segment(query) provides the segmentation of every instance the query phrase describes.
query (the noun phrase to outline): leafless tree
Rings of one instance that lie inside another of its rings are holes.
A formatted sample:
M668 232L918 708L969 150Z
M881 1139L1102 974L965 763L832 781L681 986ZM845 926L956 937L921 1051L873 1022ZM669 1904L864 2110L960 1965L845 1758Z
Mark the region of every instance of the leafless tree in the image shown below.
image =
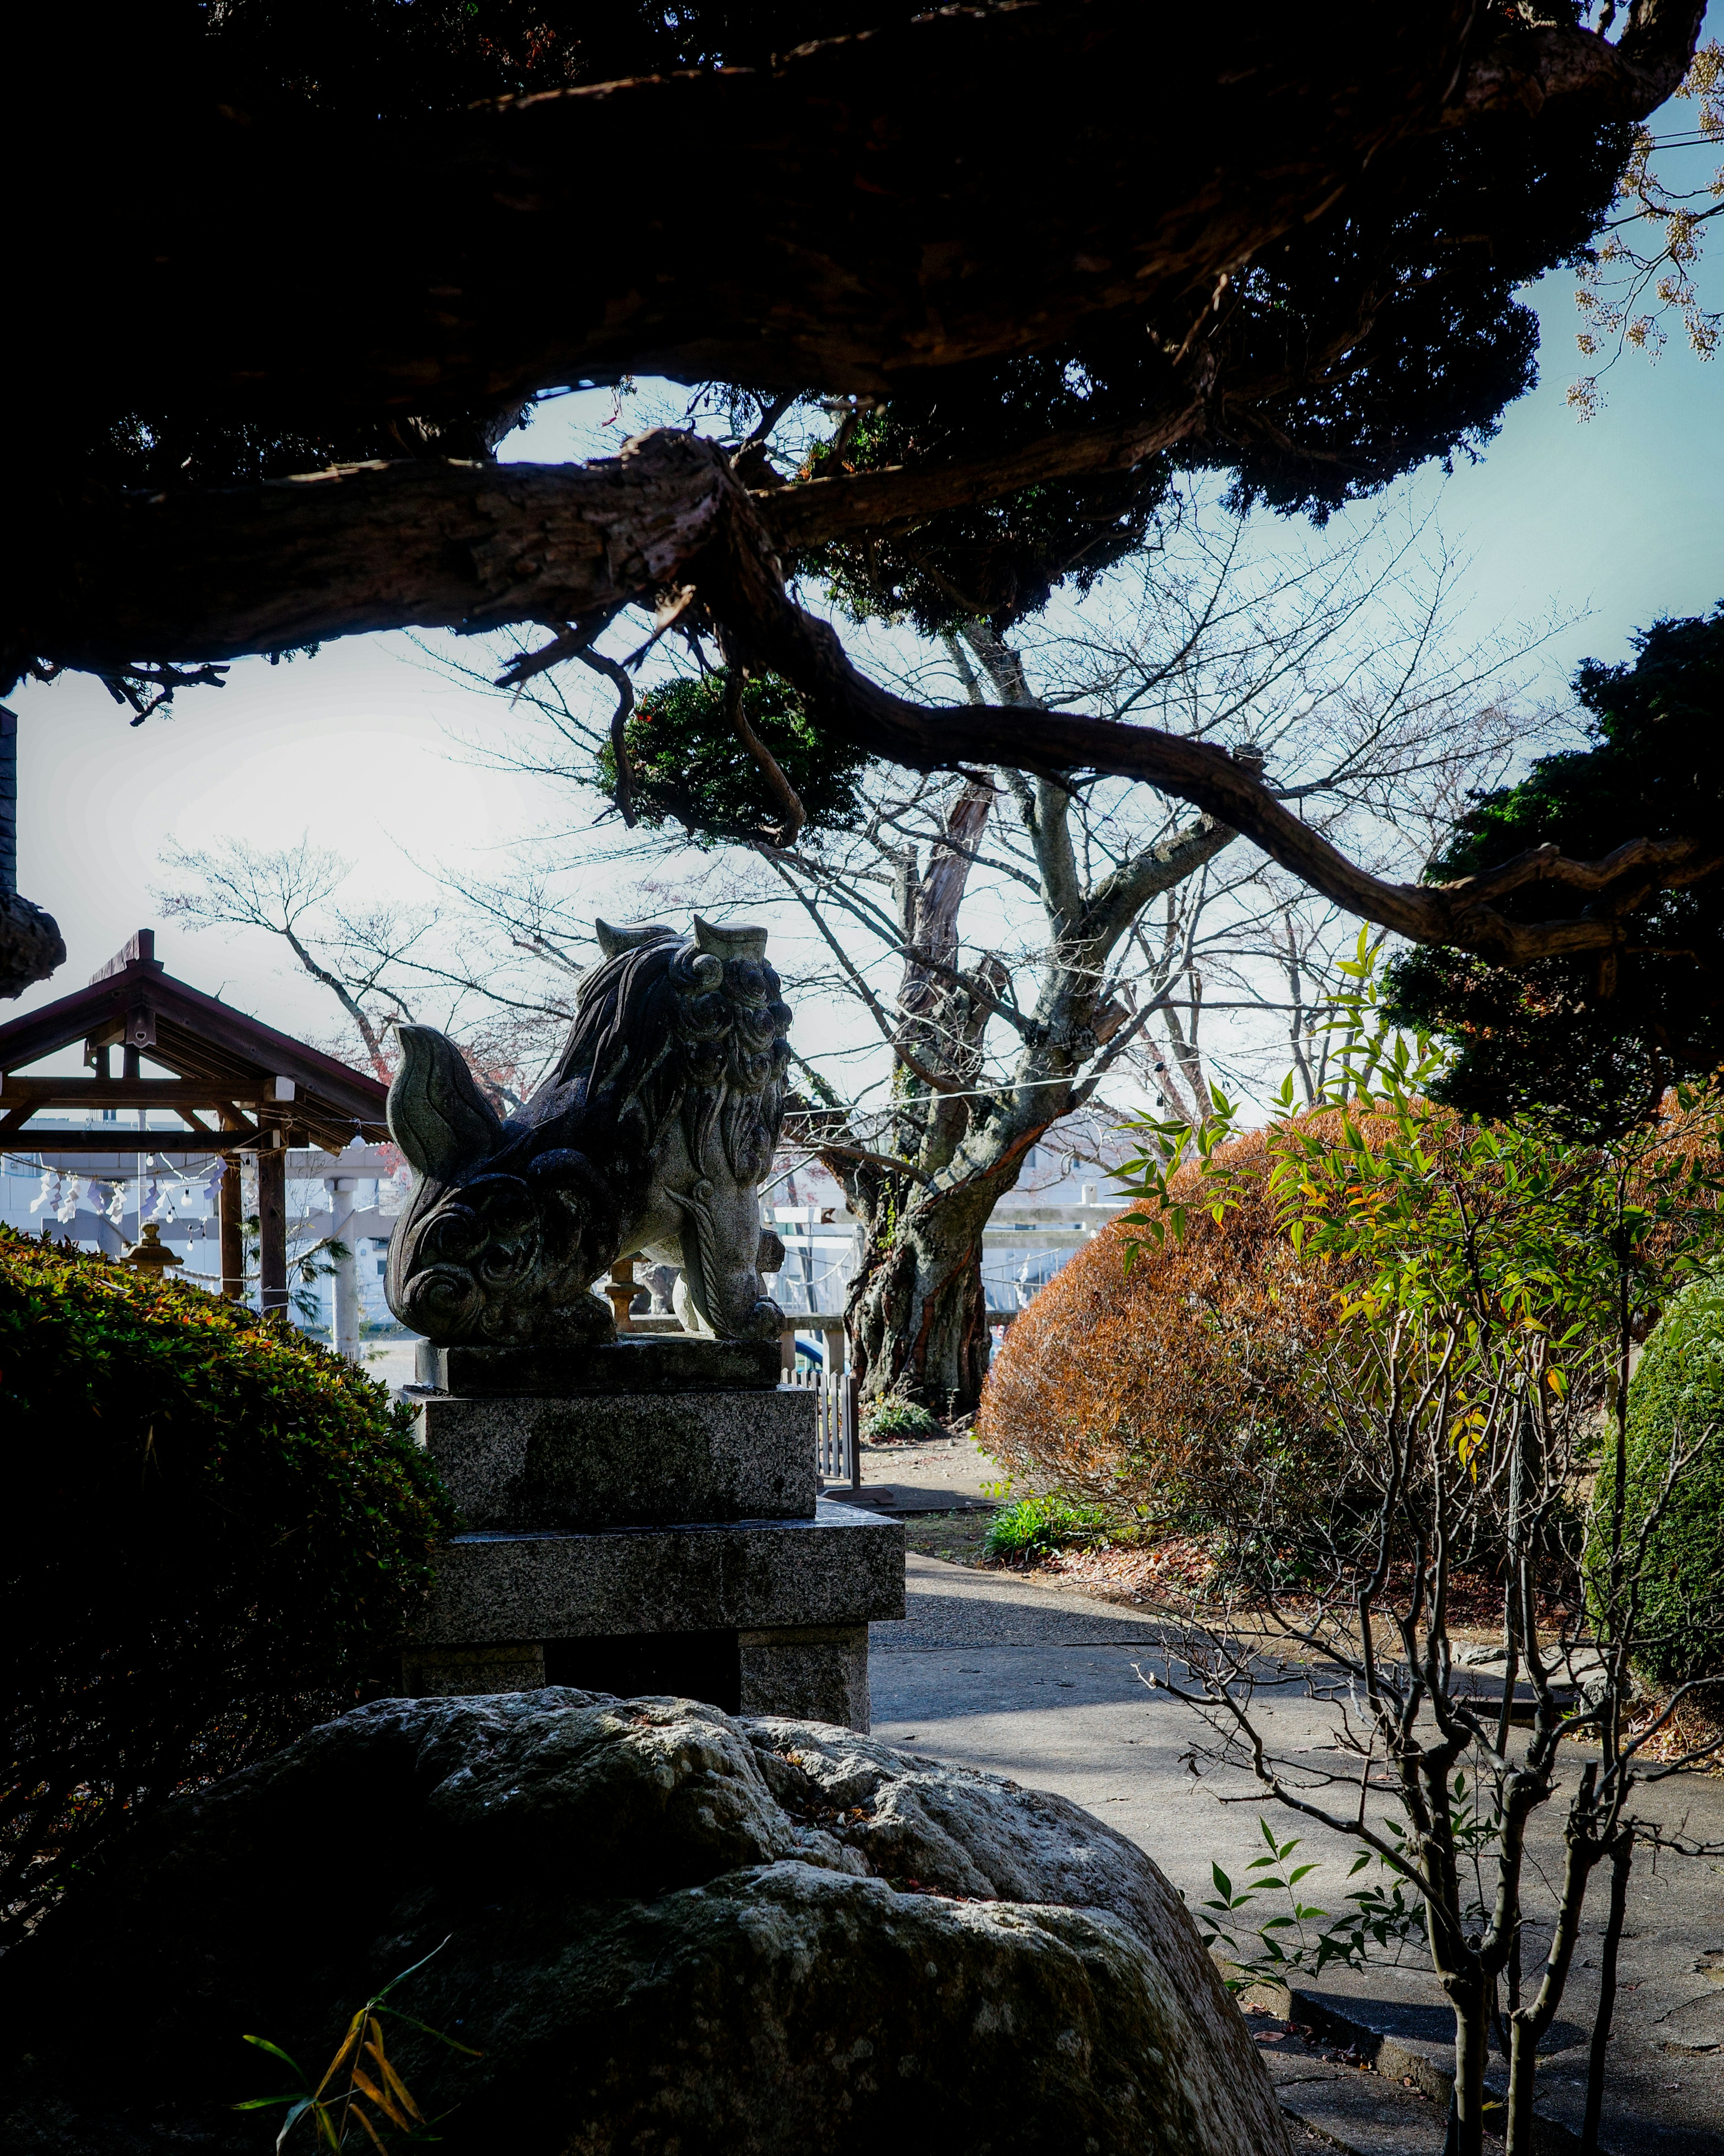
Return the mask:
M354 863L302 836L297 845L270 852L232 837L204 850L167 845L160 859L176 880L152 894L165 916L198 929L234 928L258 931L284 943L300 968L331 994L375 1074L387 1084L396 1064L388 1030L398 1021L431 1023L459 1037L477 1079L505 1111L523 1098L527 1070L541 1059L546 1030L566 1024L568 1006L559 1007L543 986L522 993L518 973L497 964L494 952L475 959L466 931L457 932L439 907L376 901L344 905L339 896L353 875Z
M901 1389L943 1410L973 1405L987 1366L988 1329L979 1257L988 1219L1049 1127L1095 1103L1110 1078L1145 1077L1193 1122L1208 1106L1201 1021L1218 1009L1258 1014L1290 1000L1275 973L1289 936L1304 957L1291 998L1297 1025L1321 1002L1313 932L1289 909L1300 890L1224 823L1131 782L995 767L931 777L872 766L860 824L666 860L663 840L574 850L573 821L560 843L569 866L654 867L634 887L639 911L693 898L706 911L792 906L825 957L788 985L803 998L839 998L892 1057L889 1098L881 1106L807 1065L808 1099L792 1130L839 1176L865 1230L850 1315L870 1394ZM1035 635L1009 644L978 619L938 645L878 639L875 664L916 687L942 677L968 699L1050 708L1077 699L1228 751L1302 816L1407 876L1418 875L1425 838L1462 778L1496 773L1532 719L1514 704L1514 669L1538 635L1461 647L1448 625L1459 573L1423 531L1400 531L1382 519L1331 543L1255 552L1249 525L1187 505L1142 572L1075 617L1057 611ZM516 731L490 738L486 753L507 767L590 788L608 724L562 670L517 685ZM544 834L532 842L533 870L516 885L467 894L515 943L566 966L589 926L544 870L560 842ZM445 660L476 684L485 666Z

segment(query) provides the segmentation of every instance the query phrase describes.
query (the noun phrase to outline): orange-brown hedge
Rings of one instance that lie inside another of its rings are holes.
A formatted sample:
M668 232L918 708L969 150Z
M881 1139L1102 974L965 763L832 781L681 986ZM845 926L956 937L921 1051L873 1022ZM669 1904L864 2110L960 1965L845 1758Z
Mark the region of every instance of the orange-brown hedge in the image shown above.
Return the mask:
M1126 1229L1111 1224L1060 1271L1010 1328L985 1386L975 1433L984 1450L1034 1487L1054 1486L1168 1521L1220 1522L1252 1511L1267 1472L1275 1471L1283 1508L1303 1481L1321 1477L1326 1452L1301 1400L1300 1366L1331 1333L1337 1274L1299 1259L1275 1228L1265 1191L1269 1163L1262 1133L1239 1139L1216 1157L1235 1169L1240 1204L1219 1223L1193 1213L1183 1240L1142 1243L1128 1272Z

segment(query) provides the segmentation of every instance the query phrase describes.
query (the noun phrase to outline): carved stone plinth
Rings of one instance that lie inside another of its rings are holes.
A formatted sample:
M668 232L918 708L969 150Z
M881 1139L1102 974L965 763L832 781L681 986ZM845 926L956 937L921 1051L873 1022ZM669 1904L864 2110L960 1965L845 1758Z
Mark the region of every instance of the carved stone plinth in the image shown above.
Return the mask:
M701 1698L729 1712L805 1717L868 1729L867 1625L905 1614L902 1525L817 1498L813 1394L758 1381L747 1392L729 1385L700 1392L453 1393L417 1388L421 1434L464 1512L467 1527L445 1548L434 1595L403 1644L403 1679L410 1696L481 1693L564 1684L628 1695L669 1693ZM467 1375L467 1366L444 1363L448 1375Z
M462 1395L527 1395L570 1396L593 1394L667 1394L762 1389L779 1382L779 1340L734 1341L684 1334L642 1334L590 1346L461 1347L419 1342L416 1360L418 1387Z
M683 1521L711 1522L808 1517L813 1513L818 1483L808 1394L777 1388L770 1392L717 1391L668 1399L649 1394L599 1394L571 1397L419 1395L420 1435L469 1527L477 1530L532 1528L585 1531Z
M782 1244L761 1224L760 1194L782 1131L789 1018L759 929L695 921L687 937L663 925L594 927L602 961L582 979L570 1033L557 1063L526 1104L500 1120L454 1043L423 1027L401 1027L402 1065L389 1092L389 1127L416 1178L391 1240L390 1307L424 1339L418 1356L419 1431L464 1517L403 1650L403 1680L410 1694L482 1693L561 1684L624 1695L680 1693L736 1712L869 1726L867 1625L904 1615L902 1526L818 1501L814 1394L777 1384L781 1313L760 1277L782 1262ZM682 1333L629 1334L636 1256L669 1276ZM613 1315L592 1290L607 1270Z

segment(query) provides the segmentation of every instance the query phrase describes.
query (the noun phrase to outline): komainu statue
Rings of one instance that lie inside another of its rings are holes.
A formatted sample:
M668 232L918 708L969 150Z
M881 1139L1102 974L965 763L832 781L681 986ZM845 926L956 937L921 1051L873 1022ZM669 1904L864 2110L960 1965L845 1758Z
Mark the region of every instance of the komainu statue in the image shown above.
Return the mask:
M388 1095L389 1130L417 1177L390 1241L387 1286L388 1305L403 1324L441 1345L590 1344L611 1337L614 1321L591 1285L631 1252L683 1269L677 1301L691 1327L735 1340L776 1337L782 1317L759 1278L760 1184L770 1168L782 1126L789 1019L760 928L719 929L695 917L690 938L660 926L625 931L596 923L603 961L582 980L571 1031L555 1068L522 1107L503 1121L482 1096L454 1045L429 1028L401 1027L403 1060Z

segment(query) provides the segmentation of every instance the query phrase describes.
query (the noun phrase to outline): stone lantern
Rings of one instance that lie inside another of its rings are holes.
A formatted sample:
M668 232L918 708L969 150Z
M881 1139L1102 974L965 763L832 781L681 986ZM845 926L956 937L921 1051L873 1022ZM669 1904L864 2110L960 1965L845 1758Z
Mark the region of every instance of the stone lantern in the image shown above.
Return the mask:
M157 1278L164 1277L166 1269L182 1265L184 1260L161 1243L159 1224L150 1220L142 1225L139 1241L123 1253L121 1262Z

